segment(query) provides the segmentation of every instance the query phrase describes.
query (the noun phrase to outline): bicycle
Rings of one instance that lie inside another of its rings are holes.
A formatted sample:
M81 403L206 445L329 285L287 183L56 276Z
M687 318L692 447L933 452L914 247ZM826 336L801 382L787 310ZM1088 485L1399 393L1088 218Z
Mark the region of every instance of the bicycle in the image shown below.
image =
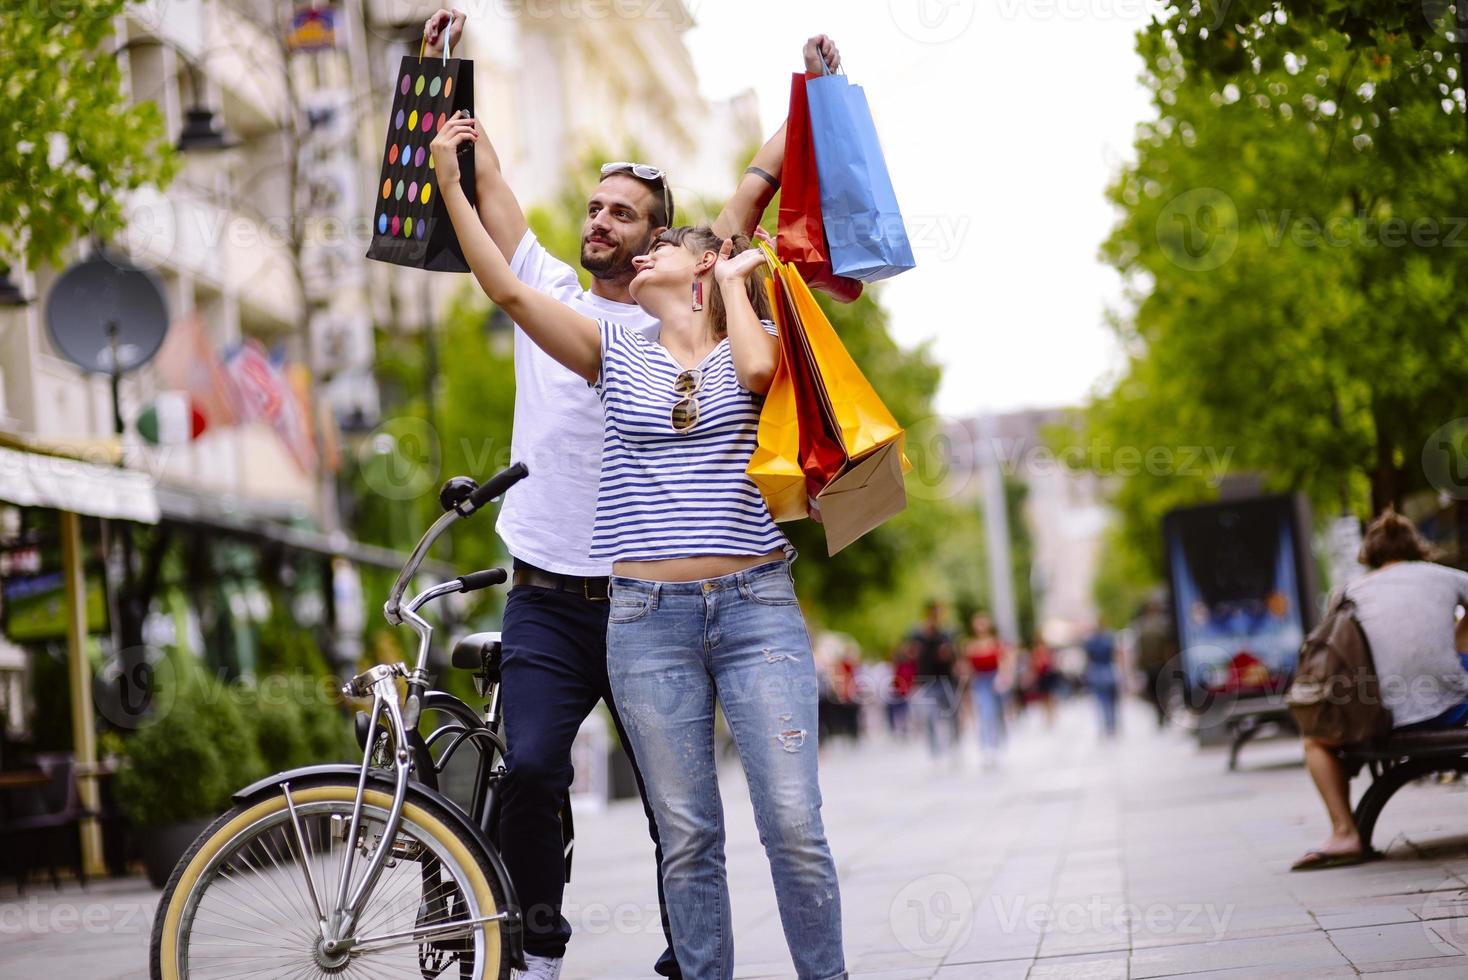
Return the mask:
M459 980L502 980L524 965L519 909L511 881L493 841L505 755L499 699L499 634L475 633L456 643L451 663L474 673L477 690L487 700L483 717L454 695L431 689L427 666L433 629L418 611L441 596L487 588L507 581L504 569L486 569L435 585L402 602L408 584L436 539L529 475L524 464L515 464L479 486L469 477L452 478L439 493L444 513L424 534L401 570L383 610L390 625L409 625L418 635L416 664L379 664L352 678L341 690L348 699L371 699L370 713L357 713L356 728L363 755L361 764L323 764L273 774L235 793L233 807L212 822L177 863L160 900L151 936L150 969L154 980L225 977L399 977L417 975L433 980L456 964ZM439 783L466 745L477 750L468 804L460 805L439 789ZM419 725L437 712L447 720L423 736ZM570 830L568 807L562 810L569 868Z

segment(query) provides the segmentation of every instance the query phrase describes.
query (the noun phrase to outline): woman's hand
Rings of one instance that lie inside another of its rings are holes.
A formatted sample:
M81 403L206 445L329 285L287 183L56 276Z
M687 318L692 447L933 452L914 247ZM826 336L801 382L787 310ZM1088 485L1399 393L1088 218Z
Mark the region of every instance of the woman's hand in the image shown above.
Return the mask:
M817 75L824 74L822 61L832 74L839 69L841 62L839 51L835 43L828 35L820 34L807 39L803 49L803 57L807 73Z
M737 255L731 257L733 244L732 239L725 239L713 270L715 279L720 284L742 284L755 269L765 263L764 251L755 247L749 248Z
M464 143L478 141L477 121L461 112L450 118L438 131L430 146L438 181L441 191L458 184L460 177L460 168L458 160L459 147Z
M450 49L458 48L467 14L457 9L452 11L442 10L436 12L425 22L423 34L426 54L442 57L443 52L444 32L447 27Z

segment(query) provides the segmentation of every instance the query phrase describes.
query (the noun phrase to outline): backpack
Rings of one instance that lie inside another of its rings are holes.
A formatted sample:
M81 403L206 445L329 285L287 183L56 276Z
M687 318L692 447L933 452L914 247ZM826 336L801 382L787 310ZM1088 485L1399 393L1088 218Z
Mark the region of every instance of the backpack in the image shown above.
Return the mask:
M1393 725L1391 710L1384 704L1367 637L1355 615L1355 603L1342 593L1332 604L1327 614L1305 639L1299 652L1298 667L1285 699L1303 736L1334 744L1368 741L1388 735Z

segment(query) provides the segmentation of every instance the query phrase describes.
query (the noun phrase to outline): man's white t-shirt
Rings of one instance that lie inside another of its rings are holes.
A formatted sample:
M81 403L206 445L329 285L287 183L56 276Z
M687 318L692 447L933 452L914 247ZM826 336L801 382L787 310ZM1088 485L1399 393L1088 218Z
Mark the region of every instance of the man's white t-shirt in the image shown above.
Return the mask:
M611 573L611 562L589 559L604 435L603 409L596 391L582 378L547 355L516 325L513 332L516 390L512 439L512 459L527 464L530 476L507 492L495 529L513 557L548 571L576 576L605 576ZM636 305L610 301L583 290L573 268L552 256L528 229L510 263L513 273L526 284L557 299L589 317L615 322L655 340L660 332L660 322Z

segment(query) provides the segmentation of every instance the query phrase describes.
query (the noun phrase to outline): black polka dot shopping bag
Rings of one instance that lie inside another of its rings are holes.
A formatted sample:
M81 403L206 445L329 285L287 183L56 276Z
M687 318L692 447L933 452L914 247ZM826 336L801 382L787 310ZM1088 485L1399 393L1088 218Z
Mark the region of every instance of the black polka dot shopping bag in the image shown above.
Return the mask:
M433 271L466 272L470 271L442 199L429 146L441 126L455 113L463 110L473 115L473 62L467 59L452 58L446 40L443 58L424 58L421 44L418 56L404 56L394 80L394 88L380 175L373 192L372 238L367 258ZM472 147L464 150L460 160L461 184L470 202L475 201Z

